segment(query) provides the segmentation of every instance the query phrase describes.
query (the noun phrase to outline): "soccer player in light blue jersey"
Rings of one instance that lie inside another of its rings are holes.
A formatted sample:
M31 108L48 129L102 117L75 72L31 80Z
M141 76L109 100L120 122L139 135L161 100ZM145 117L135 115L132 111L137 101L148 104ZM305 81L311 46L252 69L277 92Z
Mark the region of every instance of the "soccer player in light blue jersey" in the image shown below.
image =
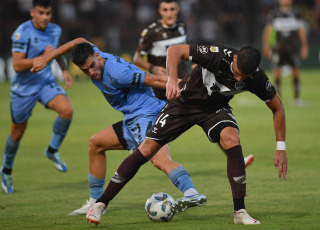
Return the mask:
M33 0L33 8L29 11L32 19L20 25L12 35L12 45L13 67L16 72L11 85L11 113L12 119L11 132L6 141L4 153L3 165L0 171L2 189L7 193L14 193L12 182L12 170L19 143L26 129L29 117L32 115L32 111L37 102L39 102L49 109L56 111L58 115L53 125L53 135L49 145L44 152L45 156L54 162L56 169L62 172L66 172L67 168L58 151L66 134L72 119L73 110L64 90L56 83L52 74L51 66L51 62L41 71L37 73L31 73L30 69L35 58L46 54L54 50L57 46L62 32L59 26L50 22L52 15L52 5L50 0ZM72 85L72 79L61 57L56 60L61 67L66 83L66 89Z
M155 75L142 71L137 67L116 56L102 52L95 46L82 38L78 38L67 43L50 53L36 59L31 71L36 72L41 70L53 59L71 50L72 48L72 61L85 73L90 76L91 80L101 91L106 99L113 108L123 113L125 119L108 127L91 137L89 145L89 181L90 199L83 207L72 212L68 215L76 215L87 214L91 207L103 193L103 187L105 183L106 167L106 156L105 152L109 150L135 150L142 143L151 127L155 121L158 114L165 105L165 101L158 99L154 94L151 87L165 88L168 77ZM198 193L193 184L185 168L179 164L171 160L168 145L164 145L155 156L148 159L153 163L155 167L161 170L168 175L173 184L179 188L184 194L184 196L192 196L196 195L192 202L202 205L206 203L206 197ZM123 178L114 176L112 180L116 183Z

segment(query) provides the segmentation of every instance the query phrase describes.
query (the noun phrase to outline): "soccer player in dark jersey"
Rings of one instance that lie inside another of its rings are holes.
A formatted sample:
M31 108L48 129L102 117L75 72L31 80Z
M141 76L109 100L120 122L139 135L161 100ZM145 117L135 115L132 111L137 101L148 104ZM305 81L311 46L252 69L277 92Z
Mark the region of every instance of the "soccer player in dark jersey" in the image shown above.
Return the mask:
M281 100L274 87L270 82L263 69L259 67L261 55L258 50L249 46L244 47L239 50L221 45L216 44L211 46L197 45L180 45L168 47L167 65L168 81L166 88L166 95L169 101L160 113L145 140L136 151L122 162L103 194L92 207L86 217L88 221L98 224L101 219L102 212L106 209L109 203L134 176L142 165L146 163L164 145L175 139L194 125L201 126L211 142L220 144L227 155L227 173L232 192L234 207L234 224L261 224L249 215L245 208L244 198L246 194L246 175L239 135L239 128L228 103L236 94L247 91L251 92L265 102L272 112L276 139L276 150L273 157L275 166L279 168L279 178L286 178L287 168L287 157L285 148L285 113ZM178 84L178 64L181 59L189 60L197 64ZM175 213L197 205L191 202L189 197L184 197L175 201L172 208Z
M11 113L12 119L11 132L8 137L5 145L3 165L0 171L2 189L7 193L14 193L11 174L15 158L19 145L19 143L27 127L28 120L36 103L39 102L49 109L56 111L58 115L53 125L53 135L49 145L44 152L45 156L54 162L56 169L62 172L66 172L67 168L58 151L68 130L72 118L73 110L64 90L55 82L52 72L50 62L40 73L31 73L30 69L32 66L34 58L50 52L57 47L62 32L59 26L50 22L52 15L52 3L48 0L33 0L33 8L29 11L32 19L20 25L12 35L12 45L13 67L16 72L11 84ZM66 89L72 85L72 77L66 69L63 59L59 58L56 60L63 71L62 72L66 82Z
M178 16L180 9L176 1L172 0L161 0L158 10L161 18L147 27L142 32L138 47L134 55L134 64L141 68L148 70L150 73L158 75L166 75L166 60L167 48L173 45L182 44L186 44L186 27L184 23L178 20ZM166 100L165 89L153 88L155 95L160 99ZM186 63L182 61L179 65L179 78L182 78L187 72L187 67ZM147 60L145 60L144 56L147 56Z
M168 47L180 44L186 44L187 40L186 29L186 25L182 21L178 20L178 16L180 9L177 1L171 0L161 0L158 10L161 18L144 29L141 35L140 41L134 56L134 64L149 71L150 73L160 75L166 75L166 56ZM187 65L183 60L179 62L178 71L178 78L182 79L187 74ZM153 88L154 93L159 99L166 100L165 89ZM252 164L254 160L254 155L250 154L244 158L246 167ZM147 55L147 60L143 57Z
M279 8L276 9L270 12L267 18L267 24L264 30L263 45L264 55L268 58L270 58L274 69L275 82L278 93L280 94L281 79L281 67L287 64L292 68L292 72L294 91L295 104L302 105L303 103L300 97L300 89L299 74L300 58L305 59L308 55L308 44L306 32L305 32L301 16L292 8L292 0L279 0ZM299 52L299 42L301 47Z

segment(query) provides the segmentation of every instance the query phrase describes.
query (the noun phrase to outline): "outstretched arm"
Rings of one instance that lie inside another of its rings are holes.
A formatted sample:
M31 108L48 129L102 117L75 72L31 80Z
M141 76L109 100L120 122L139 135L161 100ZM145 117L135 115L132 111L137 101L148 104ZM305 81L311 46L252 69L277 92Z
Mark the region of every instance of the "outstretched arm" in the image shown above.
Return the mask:
M270 39L270 35L272 28L272 26L269 22L265 27L263 34L263 52L265 56L265 57L269 59L271 55L270 45L269 41Z
M278 94L276 94L276 96L270 101L266 103L267 105L271 110L273 114L273 119L276 138L277 144L276 152L274 154L274 158L273 156L275 167L279 169L279 177L280 179L282 174L283 178L286 178L288 161L286 152L285 147L286 125L285 122L285 112L280 98Z
M176 45L168 48L167 53L167 60L166 64L167 72L168 76L169 76L167 85L166 86L166 96L168 100L176 98L180 96L180 89L178 85L178 65L181 59L188 60L189 58L189 45Z
M33 66L30 71L33 72L37 72L43 69L47 64L49 62L53 59L58 57L68 52L75 46L83 42L88 42L86 39L82 38L77 38L63 45L51 52L41 56L37 58L33 61Z
M302 27L300 27L298 31L299 38L301 43L301 48L300 55L302 59L306 59L308 55L309 50L308 45L307 35L305 29Z

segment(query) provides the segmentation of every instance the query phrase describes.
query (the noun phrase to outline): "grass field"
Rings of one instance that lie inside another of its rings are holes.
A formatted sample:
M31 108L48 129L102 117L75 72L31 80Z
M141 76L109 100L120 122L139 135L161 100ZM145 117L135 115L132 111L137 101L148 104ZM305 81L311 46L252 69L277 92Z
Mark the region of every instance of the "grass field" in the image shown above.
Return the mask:
M250 214L261 221L261 226L239 226L233 224L233 207L230 188L226 173L226 157L216 145L210 143L200 128L195 127L170 144L173 159L183 165L189 172L199 192L207 195L208 201L204 207L198 207L177 214L170 223L153 223L147 217L144 211L144 203L152 193L162 191L169 193L176 199L183 196L163 173L157 170L149 163L142 167L137 175L110 204L108 211L98 228L103 229L270 229L320 229L320 124L319 120L320 108L320 82L319 71L306 70L302 71L302 99L306 102L304 107L293 106L293 95L291 81L289 77L283 79L283 102L286 110L287 132L287 151L289 162L287 180L278 179L278 170L274 168L273 161L275 142L271 111L256 97L248 93L239 94L232 102L233 111L241 130L241 142L245 155L255 154L255 163L247 169L247 190L246 207ZM88 175L88 141L91 135L113 123L122 119L122 115L111 108L89 80L75 81L73 87L67 91L74 108L74 118L64 143L61 148L62 156L70 171L65 174L58 172L50 161L45 158L43 152L47 146L51 137L52 124L56 116L54 112L48 111L38 104L34 110L24 137L20 144L13 171L13 182L16 193L10 195L0 192L0 229L90 229L83 216L67 216L68 213L80 207L89 196L87 179ZM9 83L0 84L0 160L2 163L4 144L10 130ZM128 151L110 151L108 155L108 167L106 181L108 181L124 158L128 155Z

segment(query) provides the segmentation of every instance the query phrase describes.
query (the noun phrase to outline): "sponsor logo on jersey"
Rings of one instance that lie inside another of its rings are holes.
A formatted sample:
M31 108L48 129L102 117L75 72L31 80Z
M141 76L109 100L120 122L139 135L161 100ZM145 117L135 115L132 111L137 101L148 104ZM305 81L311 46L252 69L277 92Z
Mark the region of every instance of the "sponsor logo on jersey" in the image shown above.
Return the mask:
M22 34L18 33L15 35L15 40L19 40L21 35Z
M181 26L179 26L178 30L181 35L184 35L185 33L185 31L183 27Z
M132 86L139 86L140 84L141 77L141 73L134 73L133 81L132 82Z
M199 49L200 53L205 54L208 52L208 48L205 46L199 46Z
M270 81L268 80L266 83L266 90L270 92L272 88L272 85Z
M246 184L246 175L244 175L237 177L233 177L233 179L236 183L241 184Z
M243 87L244 89L245 83L241 82L236 82L235 85L235 89L237 90L241 90Z
M219 47L213 46L211 46L210 49L211 52L219 52Z
M167 33L163 32L165 33L162 33L162 35L163 39L167 39L168 37Z

